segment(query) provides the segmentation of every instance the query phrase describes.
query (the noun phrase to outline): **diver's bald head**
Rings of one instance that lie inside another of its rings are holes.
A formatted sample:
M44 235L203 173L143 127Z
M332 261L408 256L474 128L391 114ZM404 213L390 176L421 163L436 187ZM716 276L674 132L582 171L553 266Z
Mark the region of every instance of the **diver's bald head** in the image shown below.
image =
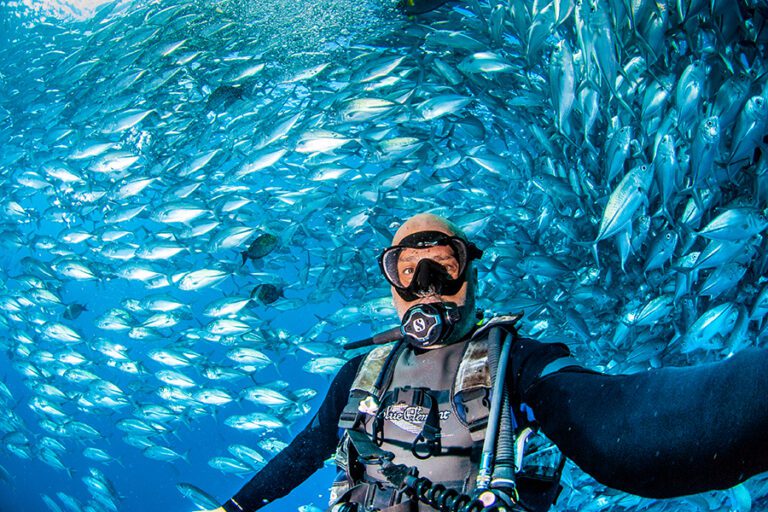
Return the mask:
M467 265L465 281L458 292L453 295L436 295L420 298L414 301L407 301L398 294L395 288L391 287L393 303L401 320L410 307L422 303L433 303L442 302L451 303L464 309L460 323L456 325L450 338L450 342L460 339L468 333L476 322L475 313L475 292L477 285L477 274L470 260ZM444 233L449 236L457 236L467 241L465 233L457 226L443 217L428 213L421 213L409 218L402 224L393 237L392 246L398 245L407 237L416 233L433 232Z
M392 245L398 245L404 238L415 233L430 231L436 231L444 233L450 236L457 236L466 240L466 236L461 229L451 222L444 218L430 213L422 213L413 216L405 221L393 236Z

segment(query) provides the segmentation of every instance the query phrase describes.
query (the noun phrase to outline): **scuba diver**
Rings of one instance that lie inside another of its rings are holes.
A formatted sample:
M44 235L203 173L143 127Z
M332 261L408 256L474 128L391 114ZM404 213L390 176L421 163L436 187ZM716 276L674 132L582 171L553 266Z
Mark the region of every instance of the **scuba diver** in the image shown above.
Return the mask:
M250 512L284 496L310 476L335 452L338 474L331 490L331 512L478 511L548 511L561 491L559 480L566 456L605 486L646 497L666 498L731 487L768 468L768 351L748 348L721 362L685 368L665 368L627 375L606 375L580 367L564 344L540 342L517 334L516 315L481 319L475 309L477 273L472 263L483 254L454 224L433 214L419 214L405 221L379 259L381 271L391 287L393 301L402 324L395 334L388 332L365 341L378 344L366 354L352 358L340 369L316 415L305 429L217 511Z

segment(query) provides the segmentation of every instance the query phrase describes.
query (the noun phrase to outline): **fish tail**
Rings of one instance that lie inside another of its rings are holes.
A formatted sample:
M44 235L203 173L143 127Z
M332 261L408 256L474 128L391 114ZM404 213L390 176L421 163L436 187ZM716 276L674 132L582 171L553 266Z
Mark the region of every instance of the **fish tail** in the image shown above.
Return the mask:
M664 218L670 225L674 225L674 222L669 212L667 205L666 205L662 199L662 204L656 212L652 214L651 218L656 218L660 216Z
M576 142L563 128L563 126L558 126L558 130L559 132L566 141L571 145L575 147L579 147L579 146ZM588 143L590 146L592 145ZM558 124L560 124L559 121Z
M618 93L614 87L612 91L613 96L622 107L629 113L633 120L638 121L639 119L638 115L634 109L628 104L626 102Z
M600 264L598 250L598 242L596 239L592 244L592 250L596 265L598 269L600 268ZM622 265L622 270L623 268L623 263Z
M600 266L598 253L598 249L597 247L599 240L595 239L597 240L587 241L573 240L573 243L585 247L591 247L591 251L595 259L596 264L599 269Z
M599 151L589 139L587 133L584 133L584 144L589 152L590 152L594 154L599 154Z

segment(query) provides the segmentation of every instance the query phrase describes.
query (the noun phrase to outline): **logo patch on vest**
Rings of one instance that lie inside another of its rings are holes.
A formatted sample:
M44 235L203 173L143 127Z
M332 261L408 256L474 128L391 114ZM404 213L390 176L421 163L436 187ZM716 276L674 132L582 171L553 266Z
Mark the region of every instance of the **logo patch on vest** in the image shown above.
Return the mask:
M403 430L413 434L419 434L422 430L425 421L426 421L429 410L423 407L408 404L404 402L387 407L382 414L383 418ZM438 416L441 422L447 420L450 416L451 410L438 411Z

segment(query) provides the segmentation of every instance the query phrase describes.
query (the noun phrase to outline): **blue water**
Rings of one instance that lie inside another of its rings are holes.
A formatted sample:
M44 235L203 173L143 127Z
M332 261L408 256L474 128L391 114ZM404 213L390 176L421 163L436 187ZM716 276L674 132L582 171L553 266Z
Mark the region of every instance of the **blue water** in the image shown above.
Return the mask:
M88 423L104 434L104 439L95 442L65 442L68 450L61 458L70 469L71 475L36 460L23 460L4 451L0 454L0 463L11 475L11 480L0 486L0 511L47 510L40 498L40 493L64 492L85 504L90 496L80 477L88 475L88 467L98 467L112 482L121 496L119 510L196 510L175 488L176 483L188 481L224 501L251 477L224 474L208 466L208 460L215 456L230 456L225 447L237 443L253 446L263 435L237 431L223 424L223 419L232 414L246 414L255 410L252 404L245 402L221 408L212 415L205 415L175 425L171 434L162 436L163 444L185 454L188 460L169 463L148 459L137 449L121 441L123 433L113 427L115 421L126 416L125 410L101 416L87 415ZM121 298L142 296L141 286L128 287L110 284L103 286L73 286L67 289L65 296L99 311L90 304L98 303L99 308L117 304ZM39 418L25 405L33 395L24 385L19 374L5 361L2 371L2 379L12 392L17 403L13 408L38 437L43 433L34 427ZM310 403L318 405L329 383L329 379L284 367L278 372L272 366L259 373L259 382L267 382L279 378L289 380L292 386L315 388L320 395ZM291 503L324 505L327 501L327 484L336 472L329 467L319 472L292 495ZM306 313L298 312L294 315L286 315L272 324L276 328L282 327L300 333L311 325L305 321ZM118 460L105 465L88 460L80 454L85 446L98 446ZM86 334L99 335L93 327L94 312L85 311L75 324ZM287 442L308 422L309 416L298 421L288 431L284 429L269 434ZM109 374L112 382L124 389L130 389L136 379L114 372ZM307 354L299 353L282 361L300 366L311 359ZM159 382L149 373L144 378L150 387ZM263 510L286 510L286 504L276 504ZM360 329L347 329L349 337L362 336ZM146 361L147 369L161 369L160 365L152 361ZM211 354L211 360L226 362L224 356ZM321 315L333 311L320 308L312 311ZM221 293L226 294L230 287L222 286ZM208 300L198 296L204 305ZM76 411L72 416L82 418ZM214 291L210 297L219 296Z
M261 436L257 434L237 431L224 425L223 420L227 415L251 413L256 408L247 402L222 408L213 415L196 418L175 425L171 434L162 437L165 445L181 453L186 452L187 460L170 463L150 460L137 449L125 444L121 439L123 433L114 428L114 422L125 415L122 411L100 417L87 416L89 424L104 434L104 438L96 443L67 443L68 451L61 458L71 470L71 478L65 473L36 460L23 460L4 452L0 456L0 464L12 474L11 481L3 485L0 495L0 511L28 510L46 510L39 498L40 493L64 492L84 503L88 500L89 494L80 477L88 475L88 467L99 467L114 484L121 497L119 510L195 510L175 489L175 484L181 482L192 483L223 500L237 490L247 480L243 477L223 474L209 467L207 461L214 456L229 456L225 447L235 443L253 445ZM91 305L90 297L97 296L99 305L106 305L124 296L140 296L142 290L111 285L91 287L84 286L67 291L66 297ZM318 404L329 383L328 379L283 367L279 374L273 367L260 372L259 380L268 381L278 378L289 379L292 386L316 388L320 396L311 402ZM5 362L2 377L19 404L14 409L34 433L38 418L24 405L32 396L15 371ZM327 502L326 484L335 473L329 468L320 472L297 491L291 500L297 504L323 504ZM99 446L117 460L105 465L90 461L79 453L87 446ZM300 312L283 318L272 325L301 331L305 322ZM308 417L296 422L288 432L284 430L272 433L288 443L292 435L304 427ZM134 379L111 374L112 382L124 389L129 389ZM86 311L77 321L86 334L94 316ZM300 353L288 359L287 363L302 365L311 358ZM156 379L150 373L145 378L149 386L155 385ZM285 505L277 504L264 510L286 510ZM153 361L147 361L147 368L161 368ZM350 328L349 334L355 336L355 330ZM211 360L220 359L212 354ZM228 287L222 287L225 294Z
M637 20L668 20L652 53L639 43L624 16L612 25L618 67L627 67L611 88L603 75L611 68L610 51L577 63L576 83L600 94L593 128L585 131L587 105L568 107L559 128L549 59L561 37L578 54L574 12L565 1L556 4L565 17L557 27L545 2L455 2L423 17L406 19L389 0L173 2L122 0L96 8L72 0L57 2L7 2L0 4L0 376L12 396L0 399L0 475L0 512L45 511L44 493L66 510L57 492L78 500L80 510L194 510L175 484L191 483L224 502L251 477L224 473L208 465L214 457L232 457L226 447L275 437L287 443L311 419L312 411L273 431L241 432L224 424L227 417L269 410L244 400L218 406L160 398L160 370L175 369L194 381L196 390L221 387L235 397L247 386L285 381L287 391L310 387L319 394L308 403L317 408L332 378L302 369L317 358L299 347L320 342L334 356L346 357L339 344L391 327L395 319L375 258L405 217L427 210L453 219L487 254L478 262L480 306L490 312L526 311L522 330L543 340L565 341L583 364L612 374L718 360L749 346L765 346L765 225L746 238L728 263L743 274L732 283L715 268L690 273L681 268L710 242L700 232L726 210L745 207L755 218L768 207L765 153L730 168L738 117L749 97L768 97L764 3L741 8L749 23L713 1L683 21L685 2L635 3ZM557 510L758 510L768 492L763 476L735 488L671 501L644 500L605 488L569 464ZM619 232L593 245L619 178L654 159L656 136L665 130L676 140L675 185L663 201L661 178L640 192ZM170 431L151 440L184 456L171 462L152 460L124 441L117 422L134 417L136 405L176 406L179 418L161 422ZM750 77L736 116L723 124L711 168L700 163L695 141L701 121L711 114L723 83L741 75ZM145 339L98 327L106 312L119 308L136 329L154 313L131 304L161 293L187 305L177 325L158 328ZM248 296L258 283L274 283L284 290L275 304L251 304L231 318L247 324L246 335L220 336L210 332L204 309L216 299ZM645 94L660 76L679 82L692 61L706 64L698 103L689 108L673 86L658 113L640 120ZM129 404L119 407L77 405L92 388L67 379L68 364L54 359L69 348L86 358L79 367L118 387ZM203 376L207 366L238 367L225 354L234 347L260 349L276 363L232 382L211 382ZM333 470L329 465L284 500L263 509L271 512L325 505ZM628 125L633 138L613 180L605 175L613 135ZM124 345L140 373L121 372L95 345L100 338ZM96 467L116 490L113 506L98 505L83 480ZM626 326L642 307L658 297L674 297L673 306L651 325ZM200 357L186 368L166 368L147 354L158 348L195 351ZM646 270L656 239L671 230L680 240L662 267ZM242 265L240 253L262 232L280 239L273 252ZM215 285L185 291L182 276L203 269L223 270L227 277ZM166 223L156 213L183 200L203 210L198 218ZM701 334L697 318L727 303L733 320ZM77 439L49 429L79 421L99 430L101 439ZM42 462L46 435L64 445L59 469ZM160 276L154 283L125 278L126 264L141 265ZM141 251L160 241L181 251L161 259L144 259ZM254 229L245 239L222 248L216 241L235 228ZM74 330L82 341L66 342L46 330L57 323ZM82 456L85 447L101 448L116 460L105 464ZM87 266L95 277L85 280L64 268L67 261ZM65 307L76 303L88 307L75 321L64 318ZM452 110L434 114L426 101L456 101ZM153 182L134 195L123 187L146 177ZM705 203L698 221L685 215L687 205ZM134 218L112 223L116 214L143 205ZM66 398L44 397L41 384L56 386ZM704 283L719 277L719 292L703 294ZM61 413L32 409L43 397ZM532 24L522 7L543 11ZM193 237L188 231L208 224L211 230ZM692 118L675 121L684 106ZM29 459L10 448L22 445Z

